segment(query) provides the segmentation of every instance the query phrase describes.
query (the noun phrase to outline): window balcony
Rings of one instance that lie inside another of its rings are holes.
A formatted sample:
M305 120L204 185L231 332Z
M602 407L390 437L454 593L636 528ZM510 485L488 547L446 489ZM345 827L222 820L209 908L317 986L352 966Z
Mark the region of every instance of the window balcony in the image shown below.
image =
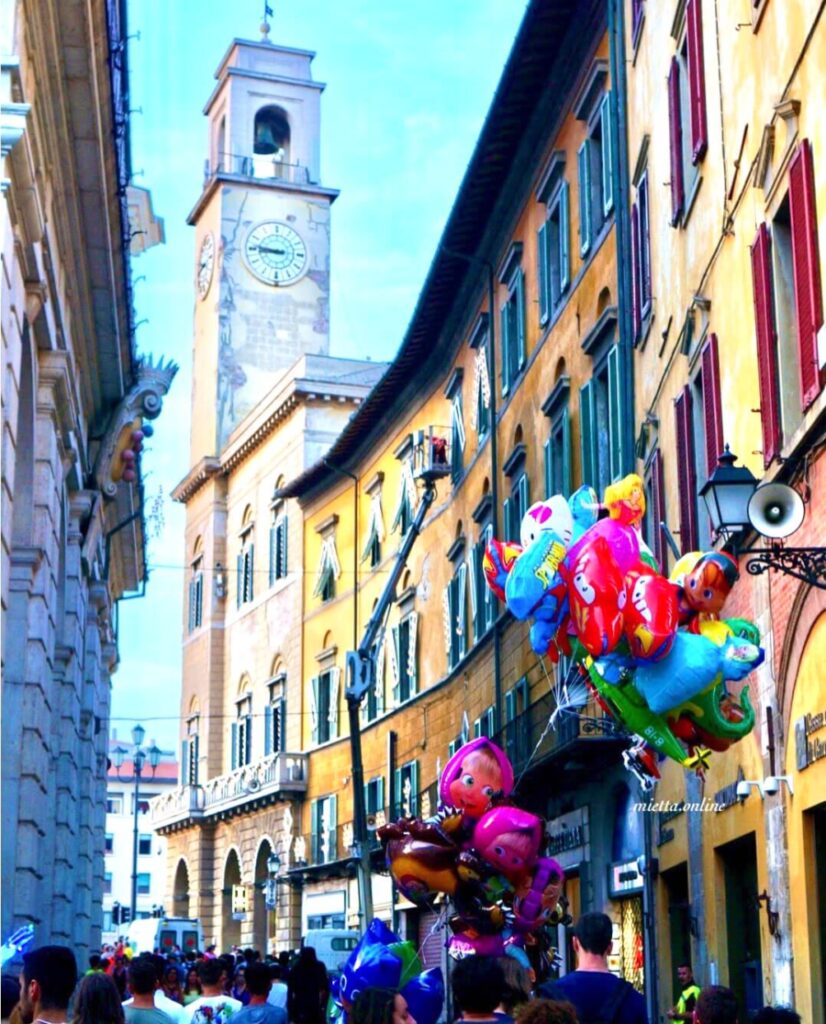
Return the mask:
M158 832L172 831L191 826L197 822L231 817L290 796L301 795L306 791L308 771L307 755L302 754L276 753L226 774L210 779L202 786L181 786L150 801L151 826Z

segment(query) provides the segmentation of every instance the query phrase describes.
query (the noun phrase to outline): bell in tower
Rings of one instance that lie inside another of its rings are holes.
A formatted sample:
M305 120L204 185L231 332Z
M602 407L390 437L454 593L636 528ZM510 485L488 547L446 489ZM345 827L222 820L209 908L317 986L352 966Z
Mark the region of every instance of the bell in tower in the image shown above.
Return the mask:
M256 113L254 129L254 154L259 155L270 155L287 162L290 138L290 129L286 116L283 111L276 107L268 106L261 109Z

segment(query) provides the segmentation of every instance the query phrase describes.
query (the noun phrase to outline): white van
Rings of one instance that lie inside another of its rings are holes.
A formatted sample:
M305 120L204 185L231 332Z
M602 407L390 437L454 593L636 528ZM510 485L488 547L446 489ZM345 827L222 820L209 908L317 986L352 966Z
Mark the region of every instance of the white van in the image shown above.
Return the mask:
M330 971L340 971L352 951L359 942L360 936L359 931L338 929L314 929L306 932L302 939L302 946L315 948L318 960Z
M161 954L171 952L177 946L184 953L203 949L203 933L198 919L182 918L147 918L134 921L129 924L127 932L127 943L135 954L146 952L152 953L158 950Z

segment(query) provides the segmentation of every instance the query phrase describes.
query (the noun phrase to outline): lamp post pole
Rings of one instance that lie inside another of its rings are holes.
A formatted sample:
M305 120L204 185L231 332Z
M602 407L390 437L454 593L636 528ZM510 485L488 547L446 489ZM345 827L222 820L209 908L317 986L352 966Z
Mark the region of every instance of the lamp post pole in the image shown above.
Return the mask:
M144 751L141 746L145 735L145 729L139 724L132 729L132 735L134 746L132 757L135 782L133 817L133 845L130 920L135 920L137 915L138 847L139 839L138 820L140 801L140 780L145 760L148 756L153 775L160 762L162 751L153 743L148 751ZM112 753L115 765L119 772L128 751L124 748L117 746Z

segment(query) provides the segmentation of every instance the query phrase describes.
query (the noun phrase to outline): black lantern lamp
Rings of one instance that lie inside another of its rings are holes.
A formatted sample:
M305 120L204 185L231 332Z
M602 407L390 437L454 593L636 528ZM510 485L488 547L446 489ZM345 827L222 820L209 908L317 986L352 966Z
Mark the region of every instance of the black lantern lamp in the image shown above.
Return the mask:
M771 569L793 576L815 587L826 589L826 548L791 548L784 545L783 540L801 527L805 514L804 503L799 493L787 484L775 483L761 485L747 467L735 466L736 458L727 445L714 470L699 492L706 505L714 533L729 540L736 555L753 554L746 567L750 574L759 575ZM766 546L744 548L737 543L738 536L752 529L768 541Z

